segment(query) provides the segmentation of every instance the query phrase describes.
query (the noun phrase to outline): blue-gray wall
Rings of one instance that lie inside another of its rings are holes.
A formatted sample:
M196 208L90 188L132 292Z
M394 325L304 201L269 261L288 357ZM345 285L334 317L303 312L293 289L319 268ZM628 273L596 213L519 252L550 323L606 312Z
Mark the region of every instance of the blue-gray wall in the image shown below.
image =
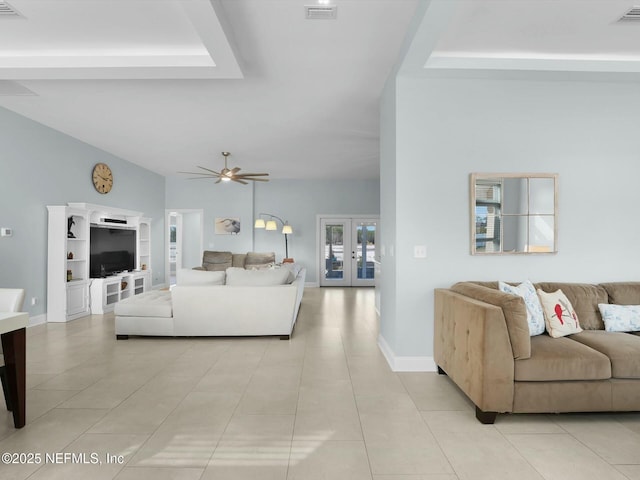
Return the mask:
M380 215L380 182L376 180L346 180L273 180L267 183L255 186L255 215L264 212L274 214L291 224L294 232L289 238L289 256L307 267L307 282L318 282L317 275L318 249L317 215L325 214L344 215ZM279 222L279 232L256 230L254 234L256 251L275 251L277 260L284 257L285 245Z
M253 229L254 219L262 212L271 213L287 221L292 225L294 232L289 238L289 256L308 267L307 278L308 282L317 282L317 238L316 219L319 214L379 215L380 189L378 180L273 180L255 185L227 184L215 184L213 180L188 180L184 177L170 176L166 180L166 204L168 209L191 209L202 208L204 212L203 246L205 250L219 250L240 253L251 251L265 252L272 251L276 253L276 258L279 262L285 255L285 243L282 233ZM241 231L239 235L214 235L214 222L217 217L238 217L241 221Z
M0 107L0 216L0 227L11 227L14 231L13 237L0 237L0 287L17 287L26 289L25 310L33 316L45 313L46 305L47 238L47 205L64 205L69 202L85 202L139 211L152 219L152 266L154 284L164 282L164 258L162 254L164 242L164 177L156 174L10 111ZM93 187L91 176L93 166L99 162L107 163L114 173L114 186L110 194L100 195ZM31 297L37 297L37 305L31 306Z
M204 230L203 235L203 250L231 251L237 253L251 251L253 246L253 185L244 185L233 182L215 184L215 179L207 179L189 180L187 175L171 175L166 178L166 209L202 209ZM215 218L240 218L241 224L241 232L236 235L218 235L214 234Z

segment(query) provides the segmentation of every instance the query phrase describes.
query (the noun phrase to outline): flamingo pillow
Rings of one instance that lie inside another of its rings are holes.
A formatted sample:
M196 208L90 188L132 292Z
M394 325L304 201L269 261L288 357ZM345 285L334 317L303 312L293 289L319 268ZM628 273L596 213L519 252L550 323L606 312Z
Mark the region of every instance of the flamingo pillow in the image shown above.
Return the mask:
M552 293L547 293L539 289L537 291L544 313L546 328L551 337L556 338L582 332L578 318L573 307L568 299L560 289Z

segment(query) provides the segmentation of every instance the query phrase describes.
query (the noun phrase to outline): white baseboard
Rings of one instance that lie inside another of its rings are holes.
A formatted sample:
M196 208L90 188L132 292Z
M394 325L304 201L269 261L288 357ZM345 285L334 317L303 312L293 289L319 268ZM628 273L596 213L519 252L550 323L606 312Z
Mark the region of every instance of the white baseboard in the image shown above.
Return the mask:
M435 372L437 368L433 357L409 356L396 356L391 348L383 337L379 334L378 339L378 345L393 372Z
M46 314L39 314L41 315L30 316L29 318L28 327L37 326L35 325L43 324L47 322L47 318Z

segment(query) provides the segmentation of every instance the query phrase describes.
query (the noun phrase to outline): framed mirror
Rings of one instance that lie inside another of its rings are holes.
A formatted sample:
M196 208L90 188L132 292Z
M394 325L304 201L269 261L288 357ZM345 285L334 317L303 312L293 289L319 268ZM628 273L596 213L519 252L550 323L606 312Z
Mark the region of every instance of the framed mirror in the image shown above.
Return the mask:
M494 254L557 253L558 209L557 205L558 191L558 174L537 173L527 174L494 174L472 173L470 178L471 220L471 254Z

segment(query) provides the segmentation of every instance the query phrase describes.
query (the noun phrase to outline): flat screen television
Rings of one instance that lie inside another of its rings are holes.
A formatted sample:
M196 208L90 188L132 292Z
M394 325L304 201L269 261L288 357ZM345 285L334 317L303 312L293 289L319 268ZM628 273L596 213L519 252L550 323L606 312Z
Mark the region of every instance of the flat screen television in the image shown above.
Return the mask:
M99 278L111 275L126 270L131 271L135 269L136 265L136 230L108 227L90 226L90 278Z

